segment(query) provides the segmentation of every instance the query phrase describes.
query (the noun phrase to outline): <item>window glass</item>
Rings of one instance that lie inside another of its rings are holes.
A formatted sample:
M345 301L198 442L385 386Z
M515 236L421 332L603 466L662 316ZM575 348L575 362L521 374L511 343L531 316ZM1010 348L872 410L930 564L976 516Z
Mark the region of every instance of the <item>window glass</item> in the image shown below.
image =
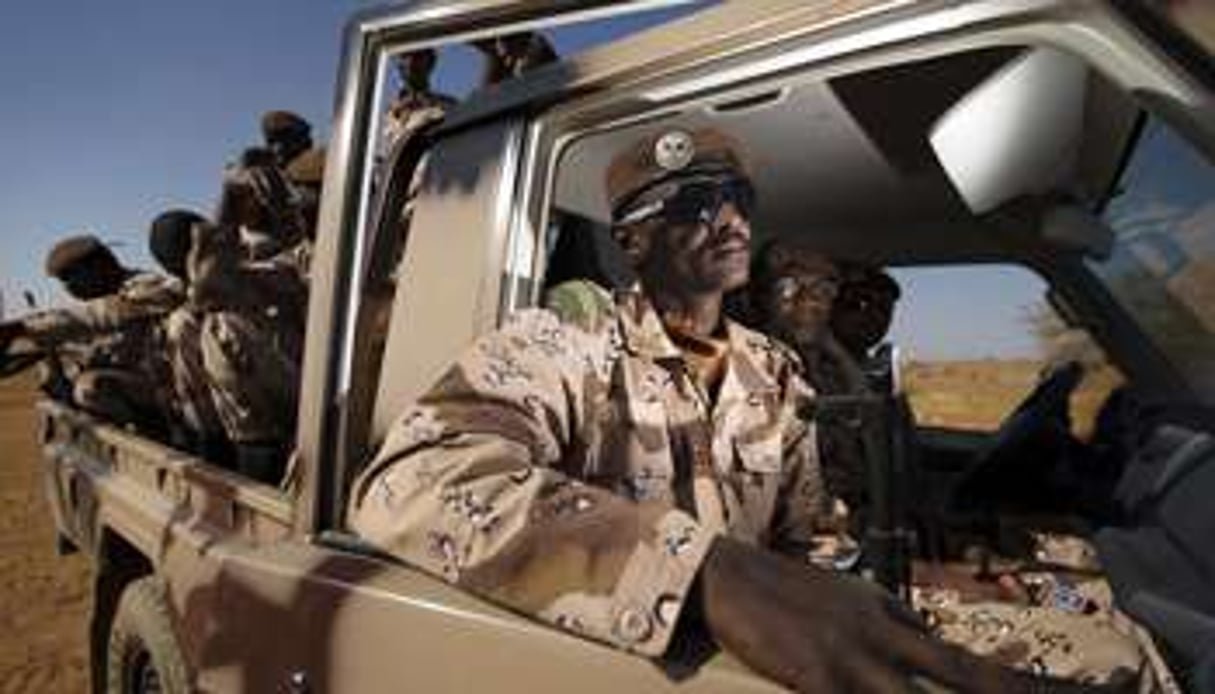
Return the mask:
M1203 394L1215 393L1215 168L1163 123L1151 118L1146 122L1113 195L1102 214L1117 239L1108 258L1088 261L1120 303L1179 372Z
M902 288L890 337L901 348L905 363L906 388L919 425L963 430L992 431L1029 394L1046 368L1072 359L1083 363L1087 375L1072 400L1073 429L1081 438L1090 433L1096 410L1121 379L1098 346L1081 330L1067 327L1044 298L1047 287L1042 278L1027 269L1008 266L951 266L902 269L891 272Z
M429 73L428 91L440 96L440 102L450 99L453 104L476 92L486 90L539 67L680 19L716 4L702 0L637 11L597 19L558 25L530 32L486 38L472 43L449 42L433 46L436 58ZM389 112L431 107L435 100L423 99L422 105L410 97L406 84L408 68L393 58L381 85L383 102ZM383 156L390 147L394 131L393 124L385 123L377 134L382 138L373 148Z

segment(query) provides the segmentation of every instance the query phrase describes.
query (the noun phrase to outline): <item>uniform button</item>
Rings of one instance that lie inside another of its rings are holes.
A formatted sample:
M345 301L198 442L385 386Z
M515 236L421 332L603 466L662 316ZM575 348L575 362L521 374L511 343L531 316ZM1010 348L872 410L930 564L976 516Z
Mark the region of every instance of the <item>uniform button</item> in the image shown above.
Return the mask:
M617 638L626 644L634 644L648 639L652 635L653 627L650 617L643 611L635 607L628 607L623 610L616 619L614 630Z
M677 596L670 594L664 594L659 597L655 607L655 614L660 625L664 627L671 627L677 618L680 610L680 601Z
M668 554L672 556L679 556L692 546L693 537L694 531L688 527L679 531L673 532L667 535L665 539L665 544Z
M750 406L755 407L759 407L763 401L761 397L757 394L750 394L747 401Z

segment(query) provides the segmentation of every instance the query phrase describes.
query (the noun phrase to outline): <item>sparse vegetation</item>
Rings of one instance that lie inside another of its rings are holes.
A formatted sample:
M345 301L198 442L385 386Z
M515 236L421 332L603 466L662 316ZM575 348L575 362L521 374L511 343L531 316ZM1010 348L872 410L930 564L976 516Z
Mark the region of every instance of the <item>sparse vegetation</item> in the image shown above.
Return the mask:
M906 388L919 423L926 426L936 426L977 431L992 431L1025 398L1037 383L1044 362L1030 359L1016 360L989 359L951 362L911 362L906 369ZM1088 374L1071 400L1074 432L1082 439L1091 433L1096 412L1111 390L1123 380L1114 368L1103 363L1088 369Z

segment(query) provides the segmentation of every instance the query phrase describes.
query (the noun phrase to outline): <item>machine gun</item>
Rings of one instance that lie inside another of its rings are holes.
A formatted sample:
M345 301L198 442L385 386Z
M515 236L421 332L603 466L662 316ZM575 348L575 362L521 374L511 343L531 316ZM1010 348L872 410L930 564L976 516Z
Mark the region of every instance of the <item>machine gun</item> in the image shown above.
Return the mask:
M864 452L868 501L864 516L865 530L863 539L862 572L904 600L910 597L912 531L908 521L905 505L910 488L909 459L912 449L912 427L910 413L898 379L897 349L884 343L872 359L862 367L868 383L868 392L849 395L821 396L806 403L799 415L825 426L841 426L856 430Z

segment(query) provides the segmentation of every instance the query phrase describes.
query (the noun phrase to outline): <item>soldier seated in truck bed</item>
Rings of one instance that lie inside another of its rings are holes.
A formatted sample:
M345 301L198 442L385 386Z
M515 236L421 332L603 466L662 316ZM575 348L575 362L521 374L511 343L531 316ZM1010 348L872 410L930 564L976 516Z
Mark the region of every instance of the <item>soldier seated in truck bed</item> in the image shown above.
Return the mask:
M80 408L121 425L131 425L148 434L161 436L167 433L169 393L159 386L165 382L166 364L161 358L161 335L158 322L184 299L183 287L170 277L127 269L96 236L82 234L59 241L46 256L46 274L57 279L78 303L65 307L42 310L0 326L0 344L5 346L14 339L25 338L48 356L45 388L54 397L74 403Z

